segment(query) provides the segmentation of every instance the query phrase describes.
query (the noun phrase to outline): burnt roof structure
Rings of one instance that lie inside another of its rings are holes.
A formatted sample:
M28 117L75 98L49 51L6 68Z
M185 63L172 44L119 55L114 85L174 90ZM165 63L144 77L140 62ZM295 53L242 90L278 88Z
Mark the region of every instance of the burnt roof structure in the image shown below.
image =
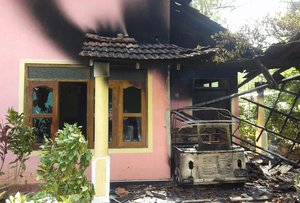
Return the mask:
M247 73L243 78L247 78L238 86L241 86L248 82L260 74L263 73L269 83L268 77L274 81L278 81L284 78L281 73L290 68L295 66L299 71L300 67L300 61L299 57L300 49L300 32L296 36L285 43L279 43L271 45L267 50L260 55L254 57L249 59L243 59L235 63L243 66ZM267 69L278 69L272 75L268 74L264 74L269 70Z
M280 43L271 45L264 53L262 57L261 57L266 63L271 60L275 60L279 67L288 65L289 66L299 66L300 62L299 58L300 48L300 33L298 33L295 37L289 40L289 42L285 43ZM277 66L275 65L271 64L273 65L271 66Z
M120 35L116 38L110 37L105 37L94 34L85 34L86 40L83 44L83 46L79 55L82 56L105 60L123 59L130 60L144 60L148 61L152 60L169 60L178 59L201 58L207 58L212 55L216 52L216 48L211 48L205 47L192 49L180 47L176 45L172 44L154 43L143 44L139 44L135 39L127 36Z
M193 8L189 5L192 0L170 0L170 42L180 46L185 47L192 48L198 45L205 46L215 46L215 43L210 36L221 31L227 30L219 24L215 22L208 17L200 13L197 9Z

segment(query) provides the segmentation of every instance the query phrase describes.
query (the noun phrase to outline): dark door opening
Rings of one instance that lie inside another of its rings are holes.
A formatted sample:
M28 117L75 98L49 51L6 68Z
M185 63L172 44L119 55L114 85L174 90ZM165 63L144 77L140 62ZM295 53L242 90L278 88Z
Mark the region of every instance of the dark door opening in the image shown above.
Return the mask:
M228 95L229 95L230 90L229 89L228 81L224 79L194 79L193 90L192 102L193 104L194 105L209 101ZM221 108L226 109L230 111L231 110L229 101L228 100L220 102L209 105L204 105L207 107ZM195 116L199 118L199 119L206 120L217 119L215 115L211 114L201 115L197 113L199 112L193 112L193 116Z
M82 126L82 132L85 137L87 134L87 83L85 82L60 82L59 85L59 127L61 130L65 122L66 123L72 124L77 123L78 126Z

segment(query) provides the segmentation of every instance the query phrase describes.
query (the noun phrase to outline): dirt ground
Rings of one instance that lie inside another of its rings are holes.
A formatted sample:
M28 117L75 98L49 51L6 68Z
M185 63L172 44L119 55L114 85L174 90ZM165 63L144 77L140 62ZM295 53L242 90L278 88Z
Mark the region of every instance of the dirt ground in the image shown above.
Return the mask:
M203 185L179 185L174 182L167 182L140 184L132 183L112 184L110 194L111 202L122 203L140 203L144 202L151 203L174 203L217 202L275 202L292 203L299 202L299 191L297 192L294 183L295 176L300 174L300 170L284 163L275 164L273 166L269 160L265 160L260 157L254 157L247 163L248 181L244 184L235 184Z
M300 174L300 170L283 163L273 165L259 157L247 163L248 181L244 184L231 184L205 185L179 185L173 181L165 182L154 182L140 183L142 182L111 183L110 198L112 203L172 203L221 202L275 202L292 203L299 202L300 191L297 192L294 183L294 177ZM6 197L10 194L14 194L17 190L24 194L39 192L39 184L29 184L27 185L21 185L17 188L10 188L7 193ZM0 200L0 203L4 202L4 200ZM0 189L0 194L3 190Z
M292 188L274 190L270 190L264 187L247 183L244 185L238 185L230 184L203 186L180 186L173 182L169 182L165 183L159 183L136 185L138 184L128 185L114 185L111 189L111 202L121 203L142 202L155 203L164 202L177 203L181 202L183 203L206 202L271 202L296 202L296 191Z

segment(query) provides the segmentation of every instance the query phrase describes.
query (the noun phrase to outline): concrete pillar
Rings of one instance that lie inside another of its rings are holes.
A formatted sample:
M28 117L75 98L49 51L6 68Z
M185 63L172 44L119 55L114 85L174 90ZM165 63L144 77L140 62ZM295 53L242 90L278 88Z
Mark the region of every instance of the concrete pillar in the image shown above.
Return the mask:
M265 149L269 148L268 147L268 142L267 133L264 131L261 136L259 140L257 141L258 136L261 134L262 129L258 128L257 128L255 136L256 144L256 145ZM258 112L257 125L264 127L265 123L265 109L261 107L258 107ZM257 103L264 105L264 90L258 90ZM263 153L263 151L258 149L257 148L257 152Z
M95 87L95 131L94 154L92 164L92 181L94 185L95 189L95 195L92 203L109 202L110 178L110 159L108 153L108 116L109 118L108 109L108 92L109 88L108 85L109 67L109 63L101 63L95 62L94 65Z

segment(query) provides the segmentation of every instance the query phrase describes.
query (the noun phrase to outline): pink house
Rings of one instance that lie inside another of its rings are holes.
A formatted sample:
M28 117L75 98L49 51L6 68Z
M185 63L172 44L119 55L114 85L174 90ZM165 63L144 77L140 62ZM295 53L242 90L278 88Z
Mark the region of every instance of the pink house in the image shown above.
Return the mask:
M87 171L96 185L96 200L107 200L109 181L128 181L171 180L170 160L171 152L170 109L176 108L205 101L234 92L237 82L237 68L217 65L210 61L215 50L206 46L215 46L209 35L225 29L189 6L190 0L147 0L141 1L109 0L44 1L32 0L1 0L1 54L0 63L1 67L0 82L1 87L0 116L3 120L8 108L12 106L20 112L24 112L29 124L37 128L36 147L40 145L43 136L55 138L55 132L66 122L80 124L94 154L91 171ZM35 173L39 160L38 147L27 163L28 167L23 182L35 183ZM232 104L224 103L223 107L230 109ZM1 182L9 179L9 177L1 177ZM202 45L202 49L193 49L198 45Z

